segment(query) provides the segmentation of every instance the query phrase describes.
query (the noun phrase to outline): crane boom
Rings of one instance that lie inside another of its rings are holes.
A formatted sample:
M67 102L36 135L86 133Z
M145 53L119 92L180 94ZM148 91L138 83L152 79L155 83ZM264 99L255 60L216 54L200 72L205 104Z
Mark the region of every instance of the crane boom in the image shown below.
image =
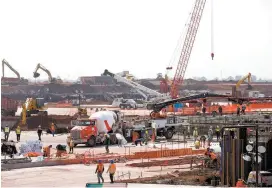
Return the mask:
M54 82L54 80L49 70L44 67L44 66L39 63L38 63L33 73L33 77L36 78L40 76L40 75L37 71L40 69L47 73L48 77L50 83Z
M5 77L4 65L5 65L17 75L18 79L20 79L20 75L18 71L16 71L4 58L2 61L2 77Z
M180 56L178 64L173 81L171 85L171 91L170 93L172 98L177 98L178 96L178 90L179 85L182 85L184 78L186 70L190 57L191 53L194 43L199 26L202 16L203 12L206 2L206 0L195 0L193 11L191 15L190 21L188 27L185 39Z
M110 72L106 69L103 74L103 75L108 75L114 78L119 82L122 82L136 89L138 93L140 93L147 101L148 96L144 93L148 93L148 94L156 97L160 97L164 96L164 95L158 92L146 87L142 85L127 79L117 75Z

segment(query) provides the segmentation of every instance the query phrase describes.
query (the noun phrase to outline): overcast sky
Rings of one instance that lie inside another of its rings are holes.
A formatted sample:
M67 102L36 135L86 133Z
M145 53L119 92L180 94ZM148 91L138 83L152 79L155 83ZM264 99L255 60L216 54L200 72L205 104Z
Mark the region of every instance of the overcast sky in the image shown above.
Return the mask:
M164 73L172 57L192 7L194 0L75 0L48 0L44 1L34 0L0 0L0 59L5 58L24 78L32 78L35 67L39 62L50 70L54 77L60 76L62 78L75 79L80 76L100 75L105 68L112 72L120 72L127 69L138 78L149 77L155 77L158 72ZM214 0L214 50L215 58L212 62L210 55L211 51L211 0L207 0L204 12L185 77L204 76L211 79L215 77L221 78L221 69L223 77L247 74L249 72L262 78L271 78L272 58L272 0ZM7 76L14 76L9 70L5 68ZM47 78L46 74L41 71L41 78ZM175 70L176 61L172 66Z

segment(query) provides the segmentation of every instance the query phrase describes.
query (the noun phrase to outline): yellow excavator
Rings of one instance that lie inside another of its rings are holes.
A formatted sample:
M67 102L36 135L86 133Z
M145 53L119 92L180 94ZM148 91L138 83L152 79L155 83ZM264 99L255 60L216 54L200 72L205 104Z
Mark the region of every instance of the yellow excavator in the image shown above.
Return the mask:
M26 115L26 117L29 117L33 114L37 114L39 115L46 116L48 115L47 110L46 106L45 108L44 100L43 98L27 98L25 104L23 105L23 109L22 116L24 112Z
M53 78L49 70L44 67L44 66L39 63L38 63L33 73L33 77L36 78L38 78L40 75L40 73L36 72L40 69L47 73L49 82L52 83L62 83L62 80L57 78Z
M252 88L251 84L250 86L251 82L251 73L248 73L248 74L239 80L236 84L236 90L238 90L241 84L245 82L247 79L248 81L248 90L251 90Z
M237 97L241 97L242 93L241 95L241 91L239 91L239 89L241 85L242 84L247 80L248 85L247 90L251 90L252 89L251 82L251 73L249 73L243 77L237 82L235 86L233 86L232 91L232 96Z

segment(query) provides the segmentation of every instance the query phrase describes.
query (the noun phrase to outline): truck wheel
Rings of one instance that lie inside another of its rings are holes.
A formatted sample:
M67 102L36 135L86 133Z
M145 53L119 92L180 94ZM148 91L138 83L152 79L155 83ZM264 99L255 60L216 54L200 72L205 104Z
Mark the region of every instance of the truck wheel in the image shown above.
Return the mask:
M122 105L118 106L122 109L126 108Z
M96 144L96 140L94 136L92 136L87 142L87 146L92 147L94 147Z
M168 129L165 134L166 139L171 139L173 137L174 133L175 132L171 129Z
M117 139L115 135L111 135L110 138L111 144L113 145L117 144L118 140L117 142Z

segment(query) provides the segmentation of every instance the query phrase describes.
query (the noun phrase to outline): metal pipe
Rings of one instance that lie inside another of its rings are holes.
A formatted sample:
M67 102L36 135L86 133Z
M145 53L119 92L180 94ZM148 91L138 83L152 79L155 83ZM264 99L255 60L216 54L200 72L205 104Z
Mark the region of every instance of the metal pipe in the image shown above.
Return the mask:
M258 178L259 180L258 175L258 124L256 127L256 149L255 147L256 153L256 165L255 163L256 167L255 166L256 169L256 187L258 187Z

